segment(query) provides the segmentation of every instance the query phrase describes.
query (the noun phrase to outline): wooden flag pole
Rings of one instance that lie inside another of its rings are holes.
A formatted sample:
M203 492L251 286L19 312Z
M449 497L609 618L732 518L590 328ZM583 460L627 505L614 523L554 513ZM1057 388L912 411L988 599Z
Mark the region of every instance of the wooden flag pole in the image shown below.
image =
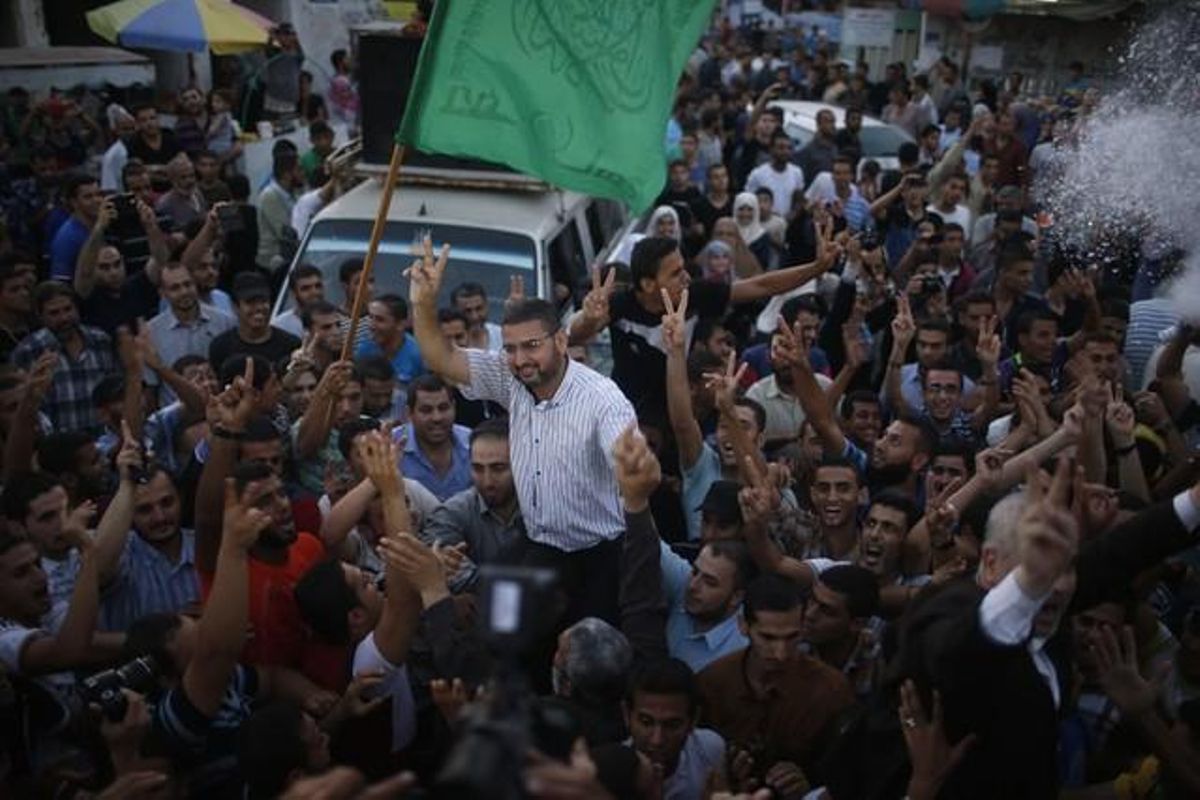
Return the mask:
M352 356L360 318L375 259L386 224L392 198L398 177L399 170L405 154L405 146L396 141L394 145L368 247L352 303L350 327L340 355L341 360L349 360Z

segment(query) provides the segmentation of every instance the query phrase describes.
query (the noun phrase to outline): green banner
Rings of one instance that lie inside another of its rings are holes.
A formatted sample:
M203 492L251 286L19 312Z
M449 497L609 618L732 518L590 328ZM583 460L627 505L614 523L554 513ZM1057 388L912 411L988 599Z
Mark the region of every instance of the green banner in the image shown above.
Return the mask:
M666 180L665 132L679 75L710 19L714 0L438 0L396 139L425 151L476 158L503 164L567 189L623 200L635 211L645 210L660 192Z

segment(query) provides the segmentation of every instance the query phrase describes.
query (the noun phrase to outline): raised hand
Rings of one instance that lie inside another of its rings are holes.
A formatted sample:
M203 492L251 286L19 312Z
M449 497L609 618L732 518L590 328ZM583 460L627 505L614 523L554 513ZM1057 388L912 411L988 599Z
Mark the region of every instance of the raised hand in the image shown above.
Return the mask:
M379 432L371 432L356 438L355 447L366 475L381 494L402 492L402 480L399 468L399 459L400 447L391 437Z
M613 289L616 276L616 270L611 268L602 283L600 276L601 266L593 266L591 272L591 289L583 300L582 312L585 318L592 327L599 328L607 324L610 316L609 301Z
M136 338L126 326L122 325L117 328L117 350L120 362L125 371L127 376L141 375L144 365L141 354L138 348Z
M397 570L424 596L427 592L445 590L445 576L441 562L432 548L408 533L397 533L380 539L378 546L379 553L388 566Z
M55 351L48 350L40 354L32 365L25 389L27 397L32 401L35 406L40 406L53 382L54 375L57 370L59 354Z
M1110 392L1111 398L1107 405L1105 412L1105 422L1114 443L1119 449L1134 443L1134 432L1136 424L1136 417L1132 408L1119 397L1119 392L1110 385Z
M736 353L730 352L727 366L724 373L705 373L704 378L706 387L714 392L717 407L727 413L732 413L740 382L746 371L748 364L744 363L738 366L736 360Z
M526 299L525 285L523 275L515 274L510 277L510 288L508 296L505 303L506 307L520 303Z
M853 370L860 368L868 359L867 347L862 338L858 324L851 323L843 326L842 331L844 355L846 365Z
M1074 470L1072 460L1060 458L1049 486L1045 486L1039 469L1031 467L1026 480L1026 506L1018 522L1017 535L1019 565L1016 575L1023 592L1032 597L1041 597L1050 591L1056 581L1073 564L1078 547L1079 533L1078 523L1071 510L1069 496Z
M122 419L122 444L116 458L116 464L121 482L133 481L134 477L144 466L144 461L141 443L132 434L126 421Z
M955 478L942 489L927 505L925 519L931 543L935 546L944 546L952 540L954 531L959 519L959 509L951 502L951 498L962 484L962 479Z
M896 314L892 321L891 326L895 351L902 353L906 352L909 345L915 335L916 327L914 319L907 296L900 294L896 296Z
M616 441L613 450L616 476L626 510L635 513L645 510L648 506L651 495L657 490L662 478L660 463L637 428L636 422L631 424Z
M793 369L798 368L811 370L807 353L794 329L787 325L782 316L777 319L776 330L770 345L772 358L783 364L789 364Z
M222 543L227 542L243 551L248 551L253 548L262 532L271 525L271 518L266 512L245 503L244 498L254 495L261 487L261 481L251 481L244 489L239 498L233 478L227 478L225 484L225 494Z
M674 305L667 290L662 288L661 295L666 312L662 318L662 333L665 346L673 354L682 356L686 354L686 314L689 297L689 290L683 289L678 307Z
M1134 405L1139 421L1156 430L1172 425L1172 420L1161 397L1156 392L1148 391L1142 391L1134 395Z
M247 358L243 375L236 377L209 405L208 413L210 421L232 432L243 432L246 424L255 411L258 392L254 387L254 359Z
M927 713L914 682L908 679L901 685L899 715L912 769L907 795L914 800L931 800L937 796L945 782L975 742L975 734L969 734L952 746L947 739L944 723L941 696L937 690L933 691L932 713Z
M445 243L435 257L431 236L425 235L419 246L414 244L413 253L417 258L405 273L410 282L409 300L413 305L422 304L435 307L450 253L450 245Z
M981 323L976 349L977 356L985 369L993 369L999 361L1002 344L1001 337L997 334L998 317L992 315Z
M354 678L338 702L337 712L341 715L352 718L360 718L366 716L385 702L390 701L390 695L386 694L378 695L372 699L368 697L383 681L385 677L384 673L379 671L361 673Z
M990 448L979 452L975 458L975 479L981 484L985 491L992 491L1000 487L1003 477L1003 467L1006 460L1013 455L1011 451L1001 448Z
M118 214L115 203L111 197L103 200L97 214L94 229L100 232L106 231L117 218Z
M746 525L751 526L758 530L765 530L779 509L782 499L779 489L769 476L759 469L753 458L748 457L744 458L744 471L748 478L748 485L739 491L738 499Z
M1140 674L1136 642L1132 628L1128 626L1122 626L1119 636L1108 627L1101 627L1097 632L1092 654L1096 664L1098 681L1105 692L1124 715L1135 716L1153 710L1168 672L1160 672L1149 681Z
M432 679L429 686L431 699L447 723L452 726L456 725L469 699L465 686L460 678L455 678L451 681L443 679Z

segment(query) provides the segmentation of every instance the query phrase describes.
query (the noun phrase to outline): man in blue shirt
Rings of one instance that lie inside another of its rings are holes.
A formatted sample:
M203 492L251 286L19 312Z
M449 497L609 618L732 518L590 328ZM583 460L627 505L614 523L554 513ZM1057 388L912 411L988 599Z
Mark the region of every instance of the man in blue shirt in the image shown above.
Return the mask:
M68 178L62 194L72 215L59 227L52 240L50 248L51 258L51 278L69 282L73 279L79 254L88 238L96 222L103 198L98 182L92 176L78 175Z
M372 300L368 308L371 338L358 344L355 351L355 359L368 357L383 356L392 363L398 383L405 385L425 372L416 340L407 332L409 315L407 302L399 295L385 294Z
M406 403L410 422L395 430L394 437L403 444L401 466L403 475L420 483L443 502L453 495L472 486L469 429L455 424L455 405L448 385L436 375L431 374L418 377L409 387Z

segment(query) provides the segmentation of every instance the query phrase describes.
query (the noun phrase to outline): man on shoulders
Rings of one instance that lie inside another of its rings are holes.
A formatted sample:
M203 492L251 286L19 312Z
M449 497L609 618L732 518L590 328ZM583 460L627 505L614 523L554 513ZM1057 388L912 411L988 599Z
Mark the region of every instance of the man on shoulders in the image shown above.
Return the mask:
M468 397L492 400L508 408L514 428L525 432L514 444L512 462L519 500L535 560L560 569L560 582L569 594L567 619L595 616L615 620L619 541L624 523L610 460L613 442L636 418L632 406L612 381L567 357L567 334L552 303L530 298L509 306L503 327L504 354L449 346L438 325L437 298L450 250L446 245L435 259L431 240L425 239L422 256L409 271L414 327L422 357L430 369L450 382L464 387Z

